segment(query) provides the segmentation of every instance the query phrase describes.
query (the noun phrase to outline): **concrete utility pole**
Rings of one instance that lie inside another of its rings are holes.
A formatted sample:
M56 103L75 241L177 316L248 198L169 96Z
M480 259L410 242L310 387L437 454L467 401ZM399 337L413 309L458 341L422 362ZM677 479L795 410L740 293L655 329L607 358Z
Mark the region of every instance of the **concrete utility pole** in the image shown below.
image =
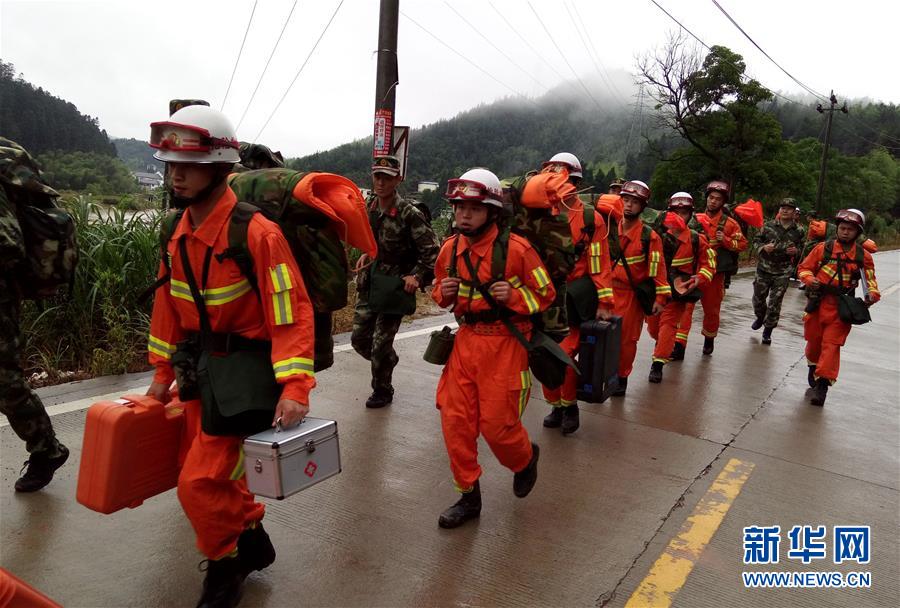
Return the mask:
M832 90L830 97L830 108L823 108L821 104L817 104L817 111L823 114L828 113L826 126L825 143L820 168L815 204L815 209L820 218L822 215L822 201L826 171L828 154L830 146L830 142L833 114L836 109L837 100ZM846 114L848 110L845 102L839 110Z
M398 82L397 42L399 11L399 0L380 0L380 14L379 25L377 73L375 99L374 132L373 157L392 154L393 127L395 123L395 111L396 89Z

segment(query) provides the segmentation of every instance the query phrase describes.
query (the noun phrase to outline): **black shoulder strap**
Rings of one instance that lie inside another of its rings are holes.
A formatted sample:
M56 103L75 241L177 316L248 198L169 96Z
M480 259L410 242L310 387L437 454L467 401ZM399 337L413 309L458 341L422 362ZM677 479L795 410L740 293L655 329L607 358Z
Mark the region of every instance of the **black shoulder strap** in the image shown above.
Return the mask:
M641 240L643 253L646 257L649 253L650 242L652 235L653 231L651 227L646 224L642 224Z
M504 227L500 229L493 245L491 267L491 274L494 281L500 280L504 278L508 253L510 235L510 231L508 227Z
M448 276L451 278L458 278L458 267L457 263L458 247L460 235L459 232L451 237L449 237L453 239L453 243L451 251L451 264L448 270Z
M692 253L694 260L693 266L693 270L692 274L697 274L699 267L699 261L701 253L699 250L699 234L697 231L691 230L691 237Z
M254 215L261 210L257 207L247 202L238 202L232 212L228 228L228 248L220 254L216 254L216 259L220 263L227 259L232 259L236 264L241 272L248 280L257 296L260 297L260 291L257 278L254 269L254 262L247 246L248 240L249 223Z
M168 244L172 236L184 213L184 209L178 209L165 216L160 225L159 241L160 255L160 259L166 270L165 274L159 278L138 296L137 301L138 305L143 306L156 291L158 289L171 280L171 271L170 262L168 254Z

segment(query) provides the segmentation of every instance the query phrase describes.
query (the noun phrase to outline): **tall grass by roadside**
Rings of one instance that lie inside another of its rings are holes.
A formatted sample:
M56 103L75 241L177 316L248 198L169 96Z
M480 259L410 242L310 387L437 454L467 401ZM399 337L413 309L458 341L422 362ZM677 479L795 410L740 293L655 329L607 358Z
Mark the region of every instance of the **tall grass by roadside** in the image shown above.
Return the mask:
M39 303L27 302L23 311L22 328L25 334L25 357L29 372L44 371L53 379L63 371L82 372L86 375L116 374L146 369L146 342L149 323L150 302L139 306L138 297L154 279L159 261L158 232L161 212L152 210L130 215L122 209L95 205L89 197L78 196L61 201L75 217L80 257L72 294Z

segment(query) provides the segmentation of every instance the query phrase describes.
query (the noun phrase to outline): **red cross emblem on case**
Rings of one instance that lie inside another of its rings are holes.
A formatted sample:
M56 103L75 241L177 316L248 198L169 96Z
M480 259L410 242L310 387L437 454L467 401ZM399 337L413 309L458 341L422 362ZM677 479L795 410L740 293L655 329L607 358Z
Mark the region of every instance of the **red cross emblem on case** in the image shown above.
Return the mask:
M307 476L311 478L313 477L318 467L314 461L310 461L305 468L304 471Z

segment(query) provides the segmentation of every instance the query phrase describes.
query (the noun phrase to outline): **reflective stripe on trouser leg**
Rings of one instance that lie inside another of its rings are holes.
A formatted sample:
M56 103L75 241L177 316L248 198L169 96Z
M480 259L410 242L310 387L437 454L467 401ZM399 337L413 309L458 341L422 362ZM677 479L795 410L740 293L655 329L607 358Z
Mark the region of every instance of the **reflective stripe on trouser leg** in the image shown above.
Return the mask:
M264 505L257 502L247 489L245 477L242 473L238 479L231 479L242 467L242 438L231 436L211 436L201 432L196 435L187 454L178 482L178 496L183 508L195 531L198 549L209 559L217 559L235 550L239 534L252 523L261 520L265 510ZM186 415L200 416L199 408L187 408Z
M676 342L686 346L691 328L693 314L695 307L695 303L691 302L692 303L685 303L683 312L678 324L675 338Z
M657 322L659 326L657 341L653 353L653 361L668 362L676 342L676 333L678 324L684 313L685 303L681 302L670 301L659 316ZM650 318L647 319L649 324Z
M700 301L703 309L703 327L702 334L706 337L716 337L720 324L720 317L721 307L725 294L724 281L725 283L725 273L717 273L712 282L701 289L702 297Z

